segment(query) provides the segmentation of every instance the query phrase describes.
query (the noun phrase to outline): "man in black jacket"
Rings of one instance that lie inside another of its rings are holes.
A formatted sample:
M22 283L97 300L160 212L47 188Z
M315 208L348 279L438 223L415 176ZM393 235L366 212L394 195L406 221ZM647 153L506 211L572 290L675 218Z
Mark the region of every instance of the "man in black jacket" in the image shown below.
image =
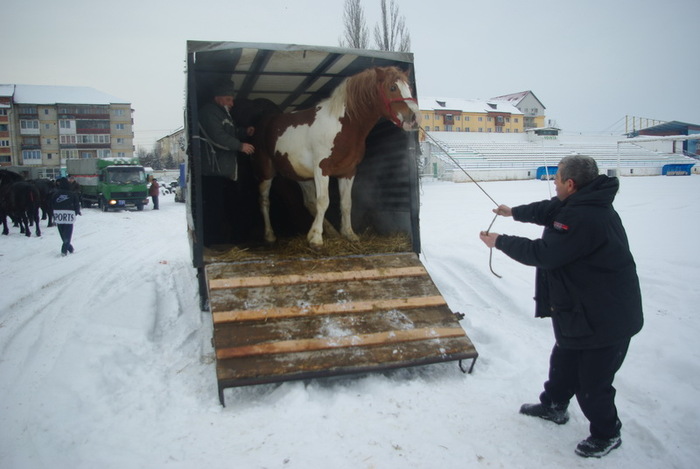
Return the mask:
M495 247L518 262L536 267L536 317L551 317L556 341L551 354L549 374L538 404L523 404L520 413L564 424L570 419L567 410L570 399L575 395L582 411L590 423L590 436L576 447L576 454L586 457L602 457L621 445L620 431L621 425L615 404L614 376L624 361L631 337L641 330L643 323L641 295L635 264L622 223L612 204L619 187L618 179L600 175L595 160L586 156L576 155L561 159L555 179L556 198L511 208L503 204L493 211L499 215L512 216L516 221L533 223L544 226L543 238L536 240L484 232L479 235L489 248Z
M74 249L71 243L74 223L76 215L81 215L80 204L77 193L71 191L70 182L65 178L59 178L56 182L57 189L51 193L49 200L49 205L54 215L54 220L57 226L62 242L61 255L65 256L69 253L73 253Z

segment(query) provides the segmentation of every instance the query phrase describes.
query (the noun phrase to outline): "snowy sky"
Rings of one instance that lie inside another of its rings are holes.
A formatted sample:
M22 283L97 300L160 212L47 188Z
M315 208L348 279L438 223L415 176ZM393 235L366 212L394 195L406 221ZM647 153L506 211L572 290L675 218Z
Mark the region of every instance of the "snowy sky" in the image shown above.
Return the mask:
M697 48L700 43L700 3L696 0L559 0L503 1L445 0L438 2L397 0L411 36L419 95L482 99L530 89L545 104L547 119L554 119L564 131L624 133L625 115L661 120L677 120L700 124L700 59ZM337 46L343 31L342 15L344 0L212 0L202 3L180 0L123 0L119 2L76 0L28 2L24 0L4 0L0 9L3 19L0 83L90 86L133 103L135 144L146 146L182 126L184 97L186 40L286 43ZM362 0L370 33L379 18L379 0Z

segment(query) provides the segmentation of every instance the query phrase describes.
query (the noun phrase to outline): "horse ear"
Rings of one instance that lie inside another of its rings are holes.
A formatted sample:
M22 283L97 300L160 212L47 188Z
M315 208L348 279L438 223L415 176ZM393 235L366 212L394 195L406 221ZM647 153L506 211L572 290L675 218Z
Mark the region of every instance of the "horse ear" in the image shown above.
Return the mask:
M385 78L387 73L385 68L381 67L375 67L374 70L376 74L377 83L378 82L383 82Z

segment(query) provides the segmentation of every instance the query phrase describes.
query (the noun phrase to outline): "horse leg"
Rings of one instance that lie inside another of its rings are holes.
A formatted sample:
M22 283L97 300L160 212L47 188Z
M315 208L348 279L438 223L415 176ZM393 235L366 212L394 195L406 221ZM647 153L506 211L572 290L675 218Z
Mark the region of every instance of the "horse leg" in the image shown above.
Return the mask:
M316 204L316 197L315 184L313 180L309 180L307 181L299 181L299 185L302 190L303 200L305 206L311 215L315 218L317 213ZM324 217L323 222L323 232L334 237L339 237L340 235L332 224Z
M31 210L33 210L33 216L35 223L35 233L37 237L41 236L40 224L39 209L38 207Z
M26 212L25 212L20 216L20 220L21 232L25 234L26 238L31 236L30 224L29 223L30 218L28 217Z
M353 231L351 218L352 202L352 188L354 180L354 176L349 178L338 178L339 188L341 212L341 234L347 239L353 242L359 242L359 238Z
M320 248L323 244L323 223L326 211L329 204L328 185L329 187L329 177L321 175L321 169L317 168L314 172L314 179L316 191L316 214L310 230L307 235L307 240L312 248Z
M273 243L276 241L276 237L272 228L269 212L270 208L270 202L269 195L272 183L272 179L268 179L262 181L259 185L260 202L260 207L263 217L265 228L265 241L269 243Z

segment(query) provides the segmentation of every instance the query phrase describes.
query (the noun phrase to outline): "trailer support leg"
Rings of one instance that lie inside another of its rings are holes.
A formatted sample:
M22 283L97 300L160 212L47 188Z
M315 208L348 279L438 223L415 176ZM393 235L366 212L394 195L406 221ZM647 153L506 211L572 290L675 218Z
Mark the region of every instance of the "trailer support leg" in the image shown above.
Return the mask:
M479 357L474 357L469 368L467 370L463 364L463 360L459 360L459 367L462 372L466 374L471 374L475 365L476 359Z

